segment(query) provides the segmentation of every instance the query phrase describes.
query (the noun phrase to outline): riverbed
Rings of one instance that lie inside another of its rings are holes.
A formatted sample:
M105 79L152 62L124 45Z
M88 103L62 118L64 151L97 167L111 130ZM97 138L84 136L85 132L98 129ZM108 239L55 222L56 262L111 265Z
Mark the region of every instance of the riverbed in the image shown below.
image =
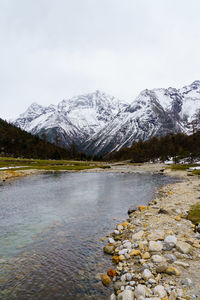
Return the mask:
M154 198L157 190L162 185L173 182L175 179L163 175L110 173L94 173L66 173L44 174L22 178L12 182L5 183L0 186L0 281L0 299L28 299L32 300L61 299L105 299L110 293L110 289L103 287L99 275L111 266L110 257L102 253L102 245L101 238L109 234L114 225L127 217L127 211L130 206L144 205Z

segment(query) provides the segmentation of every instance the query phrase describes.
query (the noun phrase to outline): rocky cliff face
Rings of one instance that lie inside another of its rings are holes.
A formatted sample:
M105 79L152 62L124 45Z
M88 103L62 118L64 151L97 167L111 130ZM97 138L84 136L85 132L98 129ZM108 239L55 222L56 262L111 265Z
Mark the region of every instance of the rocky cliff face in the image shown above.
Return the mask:
M135 141L148 139L155 135L160 136L172 133L183 132L189 134L194 130L200 127L200 81L196 81L191 84L180 89L175 88L146 90L142 91L136 99L129 105L111 96L99 91L84 95L61 101L58 105L51 105L48 107L44 107L35 103L30 106L25 113L21 114L13 123L17 126L32 133L45 137L50 141L65 147L69 147L74 142L82 150L89 154L101 155L114 150L118 150L123 147L129 146Z

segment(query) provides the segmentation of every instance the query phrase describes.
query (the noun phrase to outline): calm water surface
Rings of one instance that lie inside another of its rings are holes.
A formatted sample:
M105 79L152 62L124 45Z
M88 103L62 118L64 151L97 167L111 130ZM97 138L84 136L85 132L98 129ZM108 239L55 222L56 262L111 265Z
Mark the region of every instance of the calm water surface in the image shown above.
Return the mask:
M98 274L104 272L111 266L111 257L104 255L102 251L103 245L101 238L112 231L115 225L127 217L127 211L130 205L146 204L153 198L158 187L175 180L164 176L140 174L96 173L67 173L63 174L55 174L39 175L20 179L0 186L0 299L40 300L69 299L105 299L110 293L109 288L102 287Z

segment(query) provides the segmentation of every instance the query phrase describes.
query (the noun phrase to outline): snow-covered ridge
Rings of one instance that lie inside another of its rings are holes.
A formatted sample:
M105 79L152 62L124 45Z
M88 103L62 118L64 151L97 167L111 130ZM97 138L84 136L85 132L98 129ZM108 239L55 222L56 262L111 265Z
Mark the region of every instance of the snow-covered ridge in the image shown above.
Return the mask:
M76 143L79 149L91 154L104 154L114 150L118 150L122 147L129 146L135 141L140 139L145 140L155 135L160 136L169 133L184 132L190 134L194 128L200 128L200 81L196 81L191 84L180 89L170 87L166 89L161 88L150 90L147 89L143 91L129 104L103 92L99 91L62 100L58 105L52 105L45 107L38 104L34 103L12 123L17 126L32 133L45 137L50 141L65 147L69 147L72 143Z

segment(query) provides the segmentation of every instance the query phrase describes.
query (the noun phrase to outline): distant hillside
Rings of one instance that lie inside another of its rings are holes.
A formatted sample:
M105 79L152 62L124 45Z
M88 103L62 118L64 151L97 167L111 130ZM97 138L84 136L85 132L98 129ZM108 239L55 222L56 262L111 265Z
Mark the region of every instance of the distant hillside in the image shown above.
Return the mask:
M183 158L188 158L191 162L195 159L200 159L200 131L197 132L189 136L181 133L177 134L169 134L166 136L160 138L154 137L146 141L142 141L136 142L130 147L123 148L118 151L113 152L108 155L108 160L132 160L132 162L143 163L143 162L154 161L158 159L163 161L167 160L172 157L173 157L176 162Z
M24 157L27 158L52 159L63 159L78 158L82 158L80 154L78 154L74 146L67 150L59 147L55 145L40 139L38 136L35 136L12 125L1 119L0 120L0 155L3 156Z

